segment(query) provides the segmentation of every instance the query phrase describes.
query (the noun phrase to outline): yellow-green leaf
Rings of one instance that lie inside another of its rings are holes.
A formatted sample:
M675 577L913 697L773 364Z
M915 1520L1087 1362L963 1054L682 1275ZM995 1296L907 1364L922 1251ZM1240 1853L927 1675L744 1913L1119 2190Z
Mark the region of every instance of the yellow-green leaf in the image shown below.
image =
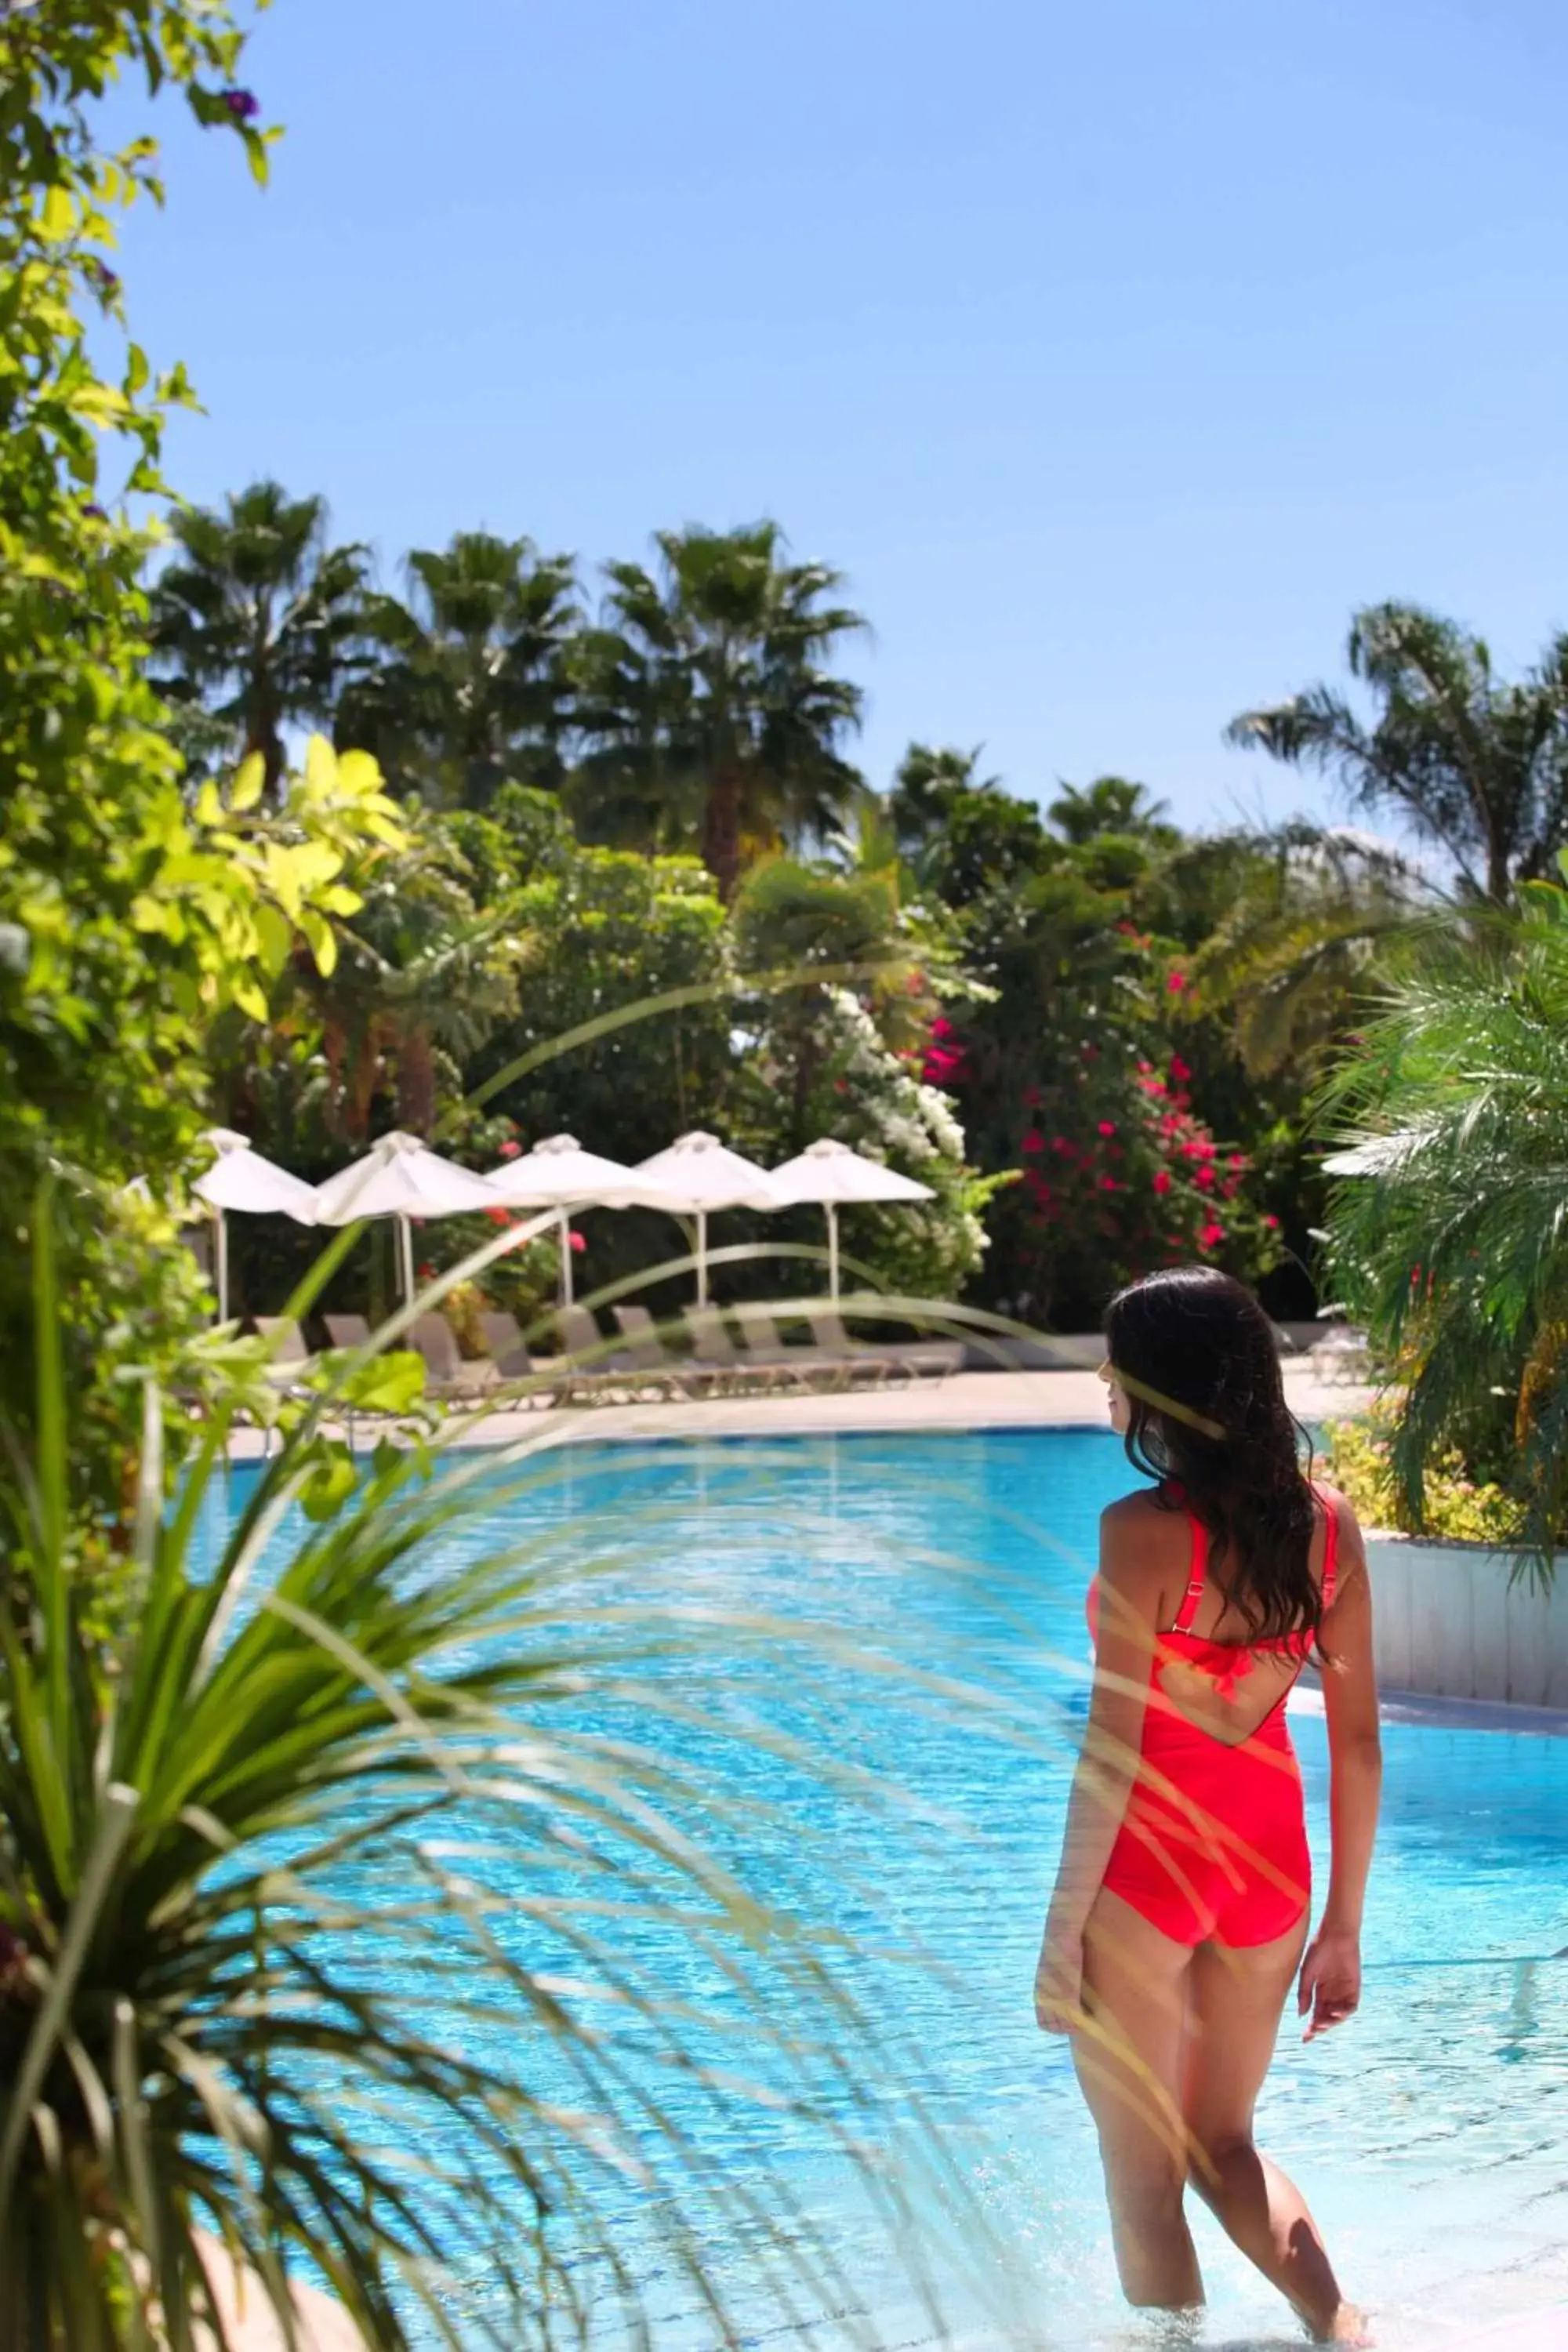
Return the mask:
M238 770L231 791L229 803L231 811L237 814L245 812L256 806L261 798L265 781L265 762L261 753L256 751L245 759Z

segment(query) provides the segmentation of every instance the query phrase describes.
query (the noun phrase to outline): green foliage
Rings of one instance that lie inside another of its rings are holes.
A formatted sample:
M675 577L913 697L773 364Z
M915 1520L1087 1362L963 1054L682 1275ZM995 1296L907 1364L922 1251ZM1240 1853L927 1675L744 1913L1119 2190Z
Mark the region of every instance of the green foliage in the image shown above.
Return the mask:
M786 563L778 526L765 522L723 534L700 530L658 533L659 575L626 562L606 566L609 592L603 623L579 642L579 724L587 746L574 788L574 805L588 837L651 851L698 847L725 904L732 898L744 865L789 836L823 835L845 812L860 780L842 756L841 742L860 722L860 690L825 667L825 657L865 624L854 611L826 602L842 585L840 575L823 563Z
M1521 1539L1543 1559L1568 1526L1568 1121L1563 1076L1568 1055L1568 887L1545 881L1523 886L1515 908L1478 914L1415 941L1386 986L1384 1009L1365 1028L1359 1055L1333 1077L1324 1114L1374 1172L1346 1177L1335 1187L1329 1220L1339 1295L1369 1329L1397 1381L1400 1402L1391 1459L1410 1525L1422 1525L1423 1481L1429 1465L1456 1448L1475 1480L1497 1475L1523 1507Z
M175 511L172 527L179 552L159 571L151 598L154 685L167 700L205 719L204 730L186 725L181 740L196 772L255 752L262 757L268 792L279 791L285 768L285 731L295 725L327 720L346 684L370 658L369 551L362 545L328 545L325 502L318 497L292 501L276 482L259 481L227 500L225 513L188 507Z
M0 2252L2 2352L128 2352L216 2326L204 2257L247 2265L250 2294L290 2335L289 2272L313 2266L378 2352L425 2341L521 2348L580 2339L592 2270L633 2315L637 2294L606 2218L635 2171L667 2264L731 2332L691 2222L698 2196L721 2240L744 2231L750 2266L784 2307L816 2275L811 2233L783 2167L710 2165L758 2102L809 2126L893 2228L907 2216L879 2175L868 2102L877 2044L831 1972L833 1939L769 1913L701 1843L721 1807L743 1829L742 1773L763 1751L734 1703L733 1670L783 1646L770 1628L709 1608L710 1630L612 1604L595 1539L496 1544L471 1525L551 1476L519 1454L476 1475L403 1444L358 1463L300 1415L212 1553L204 1539L240 1392L220 1391L174 1512L163 1509L159 1386L143 1381L132 1567L138 1605L108 1632L87 1620L69 1535L75 1407L51 1340L59 1326L47 1213L34 1237L40 1384L34 1449L0 1478L0 1542L9 1605L0 1615ZM700 1776L663 1752L673 1726L710 1735ZM777 2021L805 2007L818 2024L805 2049ZM660 2096L673 2074L686 2084L687 2126ZM640 1923L635 1951L616 1946L613 1919ZM693 1938L716 1994L693 1991ZM463 2309L463 2279L482 2281L482 2305ZM605 1709L636 1736L605 1736Z
M262 814L260 761L225 792L210 782L187 806L160 705L146 682L145 536L101 506L107 467L120 455L129 490L155 492L163 417L189 394L179 370L158 377L139 348L128 343L118 381L100 372L123 320L121 288L107 262L119 211L160 191L156 144L140 138L111 156L95 147L89 116L110 81L132 73L180 90L199 121L232 129L261 173L267 151L249 95L235 86L241 39L226 8L171 0L42 0L5 16L0 96L0 1193L13 1208L8 1248L0 1259L0 1417L15 1435L32 1419L33 1328L26 1285L26 1208L42 1173L58 1173L65 1346L87 1404L68 1489L77 1538L90 1559L126 1538L125 1464L135 1455L136 1400L127 1364L149 1360L172 1372L195 1343L202 1301L174 1240L173 1182L205 1118L205 1033L215 1017L266 1014L269 985L295 952L330 965L337 918L358 903L353 886L370 854L399 835L370 761L336 763L321 746L279 806Z
M1326 685L1317 685L1280 705L1243 713L1231 724L1230 740L1261 746L1291 765L1310 765L1335 776L1355 806L1372 813L1393 812L1451 860L1465 893L1504 903L1515 880L1542 877L1568 837L1568 635L1554 637L1538 664L1517 685L1498 681L1485 641L1418 607L1389 603L1362 610L1353 618L1346 653L1351 674L1369 688L1378 707L1375 725L1369 730L1343 697Z
M1326 1477L1345 1494L1364 1526L1485 1544L1507 1550L1517 1544L1523 1522L1520 1501L1497 1483L1472 1478L1458 1450L1450 1446L1425 1465L1420 1507L1413 1512L1394 1463L1397 1408L1386 1402L1360 1417L1326 1425Z
M571 648L579 616L574 559L541 556L526 538L510 543L484 531L458 533L444 552L416 549L407 560L411 600L376 599L370 618L383 656L363 677L348 684L337 705L338 740L372 749L397 784L440 808L488 809L508 782L555 788L564 778L562 747L571 718Z
M1247 1084L1216 1089L1214 1075L1231 1076L1225 1041L1211 1039L1205 1073L1194 1069L1180 1009L1189 982L1179 921L1184 910L1170 869L1183 845L1140 787L1112 777L1062 795L1046 820L989 782L975 783L973 757L913 748L891 801L891 819L913 876L945 900L955 918L957 948L988 1000L942 1016L931 1028L923 1075L952 1095L966 1126L970 1158L990 1175L1018 1173L993 1200L984 1294L1040 1321L1094 1323L1110 1289L1133 1274L1178 1258L1206 1257L1255 1276L1274 1260L1279 1213L1257 1199L1247 1152L1216 1143L1197 1089L1205 1083L1244 1131L1267 1133L1278 1124ZM1149 919L1170 925L1174 937L1144 927Z

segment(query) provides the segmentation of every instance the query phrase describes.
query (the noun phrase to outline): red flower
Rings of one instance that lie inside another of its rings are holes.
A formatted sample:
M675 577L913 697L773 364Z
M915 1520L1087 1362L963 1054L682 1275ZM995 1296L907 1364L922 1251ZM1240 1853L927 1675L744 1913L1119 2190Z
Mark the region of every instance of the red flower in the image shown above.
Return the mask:
M1173 970L1168 974L1167 984L1168 993L1181 993L1187 986L1186 977L1179 971Z
M1156 1171L1152 1179L1152 1189L1156 1194L1164 1195L1170 1192L1172 1184L1172 1177L1167 1170L1162 1169Z
M1114 1136L1116 1132L1116 1127L1115 1122L1102 1119L1099 1122L1098 1132L1103 1138L1109 1138Z
M1118 1180L1111 1176L1108 1175L1100 1179L1100 1188L1104 1192L1114 1192L1120 1189Z
M1042 1090L1037 1084L1031 1083L1023 1089L1022 1101L1025 1107L1032 1109L1038 1107L1042 1099Z
M421 1263L416 1269L417 1278L423 1281L434 1278L434 1266L427 1263Z
M1233 1171L1243 1171L1247 1164L1245 1155L1238 1152L1230 1155L1228 1164Z
M953 1034L952 1025L946 1018L938 1016L931 1024L931 1036L937 1038L946 1038Z
M489 1222L499 1226L510 1224L512 1221L510 1212L502 1204L487 1209L484 1213Z
M511 1160L520 1156L522 1149L521 1143L514 1139L509 1139L500 1145L500 1156L506 1160Z
M1194 1181L1199 1189L1206 1191L1213 1187L1214 1180L1214 1171L1207 1164L1202 1164L1194 1171Z
M585 1239L580 1232L574 1229L570 1236L570 1246L573 1252L578 1254L583 1253L586 1248Z
M1037 1129L1031 1127L1022 1138L1021 1150L1027 1154L1037 1154L1045 1150L1045 1139Z
M1275 1215L1270 1213L1263 1215L1261 1223L1265 1229L1272 1231L1279 1231L1280 1220Z
M1178 1084L1186 1082L1193 1075L1191 1068L1179 1055L1172 1054L1170 1064L1170 1076ZM1173 974L1171 983L1173 989L1178 990L1186 984L1180 975Z
M1069 1148L1066 1139L1060 1135L1055 1135L1050 1139L1050 1150L1059 1153L1068 1151Z
M1225 1239L1225 1228L1216 1222L1212 1220L1201 1228L1197 1238L1200 1248L1206 1250L1213 1248Z

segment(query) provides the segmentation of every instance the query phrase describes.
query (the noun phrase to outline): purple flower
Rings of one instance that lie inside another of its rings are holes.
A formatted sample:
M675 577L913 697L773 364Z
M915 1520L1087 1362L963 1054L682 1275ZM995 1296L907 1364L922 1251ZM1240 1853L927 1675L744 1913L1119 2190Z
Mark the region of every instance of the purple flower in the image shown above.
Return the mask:
M252 91L236 87L232 87L220 93L222 100L236 120L242 122L252 121L260 111L259 102Z

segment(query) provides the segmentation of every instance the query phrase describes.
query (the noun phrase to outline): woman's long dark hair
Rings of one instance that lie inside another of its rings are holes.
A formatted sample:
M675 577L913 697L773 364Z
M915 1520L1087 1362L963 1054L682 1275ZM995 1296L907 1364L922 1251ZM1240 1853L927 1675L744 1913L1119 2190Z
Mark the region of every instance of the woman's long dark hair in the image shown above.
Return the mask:
M1301 1459L1303 1436L1286 1402L1278 1346L1272 1327L1250 1290L1216 1269L1191 1265L1163 1271L1123 1288L1109 1305L1104 1325L1110 1367L1131 1405L1125 1451L1136 1469L1180 1489L1180 1499L1210 1532L1209 1570L1255 1639L1272 1639L1307 1629L1319 1637L1322 1599L1309 1561L1317 1510Z

